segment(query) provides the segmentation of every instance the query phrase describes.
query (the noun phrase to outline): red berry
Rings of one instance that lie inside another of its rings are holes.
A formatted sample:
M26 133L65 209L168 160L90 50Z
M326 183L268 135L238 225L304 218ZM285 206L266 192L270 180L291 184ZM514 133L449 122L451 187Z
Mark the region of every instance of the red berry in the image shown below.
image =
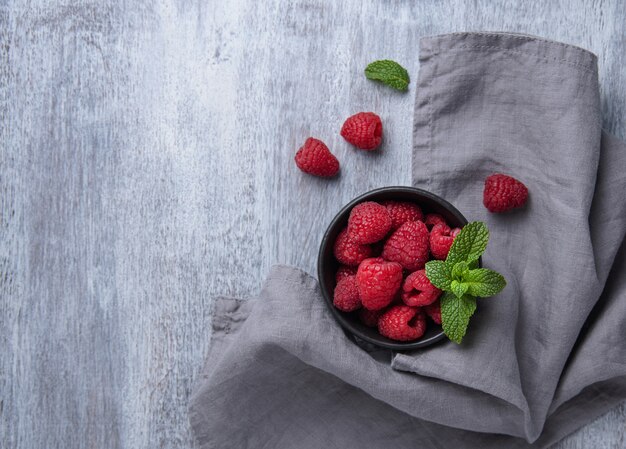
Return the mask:
M395 230L408 221L412 221L423 220L423 214L420 207L413 203L389 200L381 203L383 205L387 208L392 220L392 230Z
M337 283L346 277L356 275L357 270L357 266L353 266L341 265L338 269L336 273L335 278Z
M354 241L361 244L369 244L374 243L384 238L389 231L392 225L392 221L390 216L385 207L375 202L370 201L358 204L351 211L348 222L348 235Z
M424 312L429 316L431 320L437 324L441 324L441 316L440 301L438 300L433 303L429 305L423 307Z
M369 327L377 327L379 318L383 312L382 310L376 310L374 311L362 308L358 312L358 316L361 322L365 325Z
M333 303L337 309L346 312L350 312L356 310L361 307L361 303L356 282L356 276L348 276L337 283L334 292L334 298Z
M497 173L486 178L484 187L483 200L484 206L491 212L498 213L521 207L525 204L528 196L528 189L524 184L512 177L502 174Z
M425 270L419 270L410 274L405 280L403 286L402 299L405 304L409 306L418 307L425 306L431 304L437 300L441 293L441 291L433 285L431 283L427 277Z
M413 221L404 224L390 236L386 242L383 250L382 257L386 260L400 263L402 267L410 271L417 270L423 268L428 259L429 243L429 234L425 224L420 221Z
M426 328L425 314L418 308L401 305L392 307L379 318L378 325L379 333L388 338L399 341L408 341L417 339L423 336Z
M368 150L373 150L381 144L383 129L381 120L379 116L371 112L360 112L348 118L344 123L341 129L341 134L348 142L361 149Z
M456 235L452 235L452 231L446 224L437 224L432 229L430 233L430 251L432 256L436 259L445 260L452 245Z
M306 173L321 177L333 177L339 172L340 166L339 162L322 141L314 138L308 138L305 143L298 151L295 156L295 162L299 169Z
M371 258L363 261L359 266L356 277L357 286L363 307L372 310L378 310L384 308L392 302L401 286L403 275L402 267L399 263L385 261L381 258Z
M336 259L342 264L350 266L358 266L362 261L371 256L372 250L369 246L356 243L351 239L349 237L347 228L342 230L335 241L334 248L334 254Z
M424 221L426 225L429 230L433 228L436 224L443 224L447 226L447 224L445 220L441 215L433 213L431 213L426 215Z
M461 231L461 228L453 228L450 233L450 234L452 237L456 237Z

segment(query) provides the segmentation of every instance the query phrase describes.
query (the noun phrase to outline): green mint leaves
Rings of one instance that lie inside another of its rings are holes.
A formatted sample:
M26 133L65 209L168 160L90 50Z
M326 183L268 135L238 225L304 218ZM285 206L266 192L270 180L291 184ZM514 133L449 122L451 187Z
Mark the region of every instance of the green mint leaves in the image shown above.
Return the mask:
M371 63L365 68L365 76L369 79L379 81L397 90L404 91L408 89L408 85L410 81L407 70L393 60L379 60Z
M464 262L469 263L478 259L485 250L489 239L489 232L485 224L481 222L473 222L466 225L460 233L456 237L447 257L446 261L454 265L458 262Z
M506 285L506 281L503 276L496 272L488 269L481 269L470 270L465 278L465 284L468 286L467 293L473 296L480 297L488 297L493 296L500 292Z
M450 292L444 292L440 300L441 306L441 310L442 326L445 333L453 342L460 343L466 332L470 319L476 308L476 299L468 295L464 295L459 298L454 294Z
M478 260L486 248L489 238L489 233L485 224L481 222L473 222L466 225L456 237L445 261L434 260L426 263L426 274L431 283L445 292L440 300L441 306L442 326L445 334L454 342L460 343L465 335L470 319L476 308L476 297L488 297L498 294L506 285L506 281L503 276L493 270L478 268Z

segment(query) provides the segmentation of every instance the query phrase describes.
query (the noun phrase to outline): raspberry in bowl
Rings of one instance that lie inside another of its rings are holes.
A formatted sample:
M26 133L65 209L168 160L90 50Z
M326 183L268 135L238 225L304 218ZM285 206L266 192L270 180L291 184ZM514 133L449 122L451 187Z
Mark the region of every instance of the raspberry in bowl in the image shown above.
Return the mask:
M318 258L318 276L324 300L335 318L348 334L378 346L394 350L411 350L426 347L446 337L442 329L438 303L441 292L430 283L424 272L424 265L429 260L444 258L460 228L467 224L466 218L451 204L435 194L414 187L386 187L370 191L356 198L341 209L329 226L322 240Z

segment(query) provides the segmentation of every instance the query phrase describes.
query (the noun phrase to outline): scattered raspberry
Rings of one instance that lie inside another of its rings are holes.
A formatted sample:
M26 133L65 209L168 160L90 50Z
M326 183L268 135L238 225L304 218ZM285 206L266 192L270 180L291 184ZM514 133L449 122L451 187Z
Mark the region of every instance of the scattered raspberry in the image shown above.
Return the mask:
M497 173L486 178L485 183L483 197L483 205L491 212L498 213L521 207L525 204L528 196L528 189L524 184L512 177L502 174Z
M384 308L392 302L402 283L403 273L401 264L393 262L388 262L380 258L372 258L364 260L360 265L357 272L356 279L359 294L364 308L371 310L378 310Z
M431 320L437 324L441 324L441 312L439 299L433 303L429 305L423 307L423 311L429 316Z
M341 134L348 142L361 149L366 150L373 150L381 144L383 129L381 120L379 116L371 112L361 112L349 117L344 123L341 129Z
M419 270L412 273L405 279L402 290L402 299L405 304L409 306L418 307L425 306L431 304L437 300L441 293L441 290L432 285L428 278L427 278L425 270Z
M433 213L431 213L426 215L424 221L430 231L436 224L443 224L447 226L447 224L445 220L441 215Z
M412 221L423 220L423 214L420 207L413 203L396 201L391 200L380 203L384 205L389 213L392 220L392 230L395 230L408 221Z
M407 270L412 271L423 268L428 259L429 243L429 234L426 226L422 221L406 222L389 237L385 244L382 257L386 260L400 263Z
M452 245L455 237L452 235L452 231L446 224L437 224L431 229L429 242L430 244L430 251L434 259L445 260Z
M461 231L461 228L453 228L450 233L450 234L452 237L456 237Z
M339 172L340 166L339 162L322 141L314 138L308 138L305 143L298 151L295 156L295 162L299 169L306 173L321 177L333 177Z
M341 265L337 270L335 278L337 283L339 282L346 277L356 275L357 270L357 266L353 266Z
M336 286L334 292L334 298L333 302L336 308L345 312L350 312L356 310L361 307L361 303L356 282L356 276L348 276L340 281Z
M385 207L373 201L359 203L351 211L348 223L348 233L350 238L354 241L361 244L367 244L374 243L384 238L391 228L392 222L391 218Z
M350 266L358 266L362 261L371 256L372 250L369 246L356 243L348 237L348 231L347 228L340 232L334 244L334 254L336 259L342 264Z
M379 333L388 338L399 341L408 341L418 339L424 334L426 327L425 314L418 308L400 305L402 306L394 306L387 311L379 318L378 325Z
M362 307L358 312L358 316L361 322L365 325L369 327L377 327L379 318L383 312L382 310L374 310L376 311L366 309Z

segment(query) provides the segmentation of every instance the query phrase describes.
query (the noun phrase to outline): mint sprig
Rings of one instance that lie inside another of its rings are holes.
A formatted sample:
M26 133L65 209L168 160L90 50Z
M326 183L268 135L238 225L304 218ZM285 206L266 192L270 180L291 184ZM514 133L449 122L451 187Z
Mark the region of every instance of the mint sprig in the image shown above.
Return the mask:
M403 91L407 90L410 81L408 73L401 65L394 61L390 60L379 60L371 63L365 68L365 76L369 79L379 81L395 89Z
M465 335L470 319L476 308L476 297L487 297L497 295L506 285L506 280L502 275L492 270L478 267L478 260L486 248L489 238L489 232L485 224L481 222L473 222L466 225L456 237L445 261L434 260L426 263L426 275L433 285L445 292L440 300L441 308L442 326L445 334L454 342L460 343Z

